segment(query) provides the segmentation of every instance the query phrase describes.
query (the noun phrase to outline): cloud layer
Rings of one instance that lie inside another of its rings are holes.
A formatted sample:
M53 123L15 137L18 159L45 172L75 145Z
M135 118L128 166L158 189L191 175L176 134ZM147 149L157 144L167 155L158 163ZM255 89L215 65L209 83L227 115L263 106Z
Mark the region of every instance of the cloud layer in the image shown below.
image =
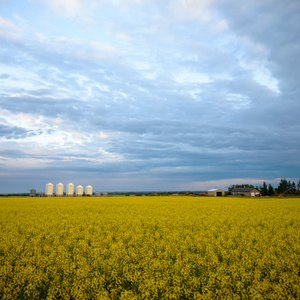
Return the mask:
M91 185L102 191L133 190L172 190L222 188L240 182L276 182L277 178L299 178L300 123L299 119L300 73L299 50L300 2L292 0L283 3L279 1L252 1L247 3L231 0L225 4L215 1L155 1L139 0L117 1L92 1L71 0L65 1L23 1L21 6L13 1L1 1L0 28L0 192L20 192L29 190L32 186L42 190L48 181Z

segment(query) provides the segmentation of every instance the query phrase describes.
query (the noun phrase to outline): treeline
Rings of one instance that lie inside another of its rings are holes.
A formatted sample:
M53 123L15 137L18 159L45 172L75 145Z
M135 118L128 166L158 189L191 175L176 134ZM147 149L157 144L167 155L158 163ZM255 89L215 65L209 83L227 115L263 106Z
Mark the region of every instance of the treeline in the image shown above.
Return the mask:
M296 184L293 180L292 182L284 178L285 179L281 179L279 185L276 187L274 187L270 184L267 185L264 181L262 186L255 186L247 184L233 185L228 188L228 193L229 193L235 188L255 188L260 191L261 195L264 196L285 195L300 195L300 179Z

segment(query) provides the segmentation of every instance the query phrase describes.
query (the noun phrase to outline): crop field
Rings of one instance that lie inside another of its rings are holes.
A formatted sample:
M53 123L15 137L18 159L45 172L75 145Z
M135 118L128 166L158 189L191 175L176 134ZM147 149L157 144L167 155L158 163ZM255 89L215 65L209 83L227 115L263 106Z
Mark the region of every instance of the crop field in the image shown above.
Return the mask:
M300 299L300 198L251 198L168 196L142 197L10 198L0 198L0 299Z

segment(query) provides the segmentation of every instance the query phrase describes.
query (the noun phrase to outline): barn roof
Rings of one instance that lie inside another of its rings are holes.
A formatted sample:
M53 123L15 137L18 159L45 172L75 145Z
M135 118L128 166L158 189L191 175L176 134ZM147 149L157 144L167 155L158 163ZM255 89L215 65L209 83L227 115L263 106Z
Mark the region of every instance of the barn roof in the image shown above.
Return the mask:
M253 190L257 190L254 188L235 188L231 191L234 192L249 192Z

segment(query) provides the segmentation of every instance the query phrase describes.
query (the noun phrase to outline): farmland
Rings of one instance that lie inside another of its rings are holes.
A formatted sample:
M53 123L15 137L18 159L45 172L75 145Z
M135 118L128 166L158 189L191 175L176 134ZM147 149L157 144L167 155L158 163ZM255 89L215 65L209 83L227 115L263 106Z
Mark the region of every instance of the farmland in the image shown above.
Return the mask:
M158 197L114 197L0 198L0 299L300 299L300 198L229 198L176 196Z

